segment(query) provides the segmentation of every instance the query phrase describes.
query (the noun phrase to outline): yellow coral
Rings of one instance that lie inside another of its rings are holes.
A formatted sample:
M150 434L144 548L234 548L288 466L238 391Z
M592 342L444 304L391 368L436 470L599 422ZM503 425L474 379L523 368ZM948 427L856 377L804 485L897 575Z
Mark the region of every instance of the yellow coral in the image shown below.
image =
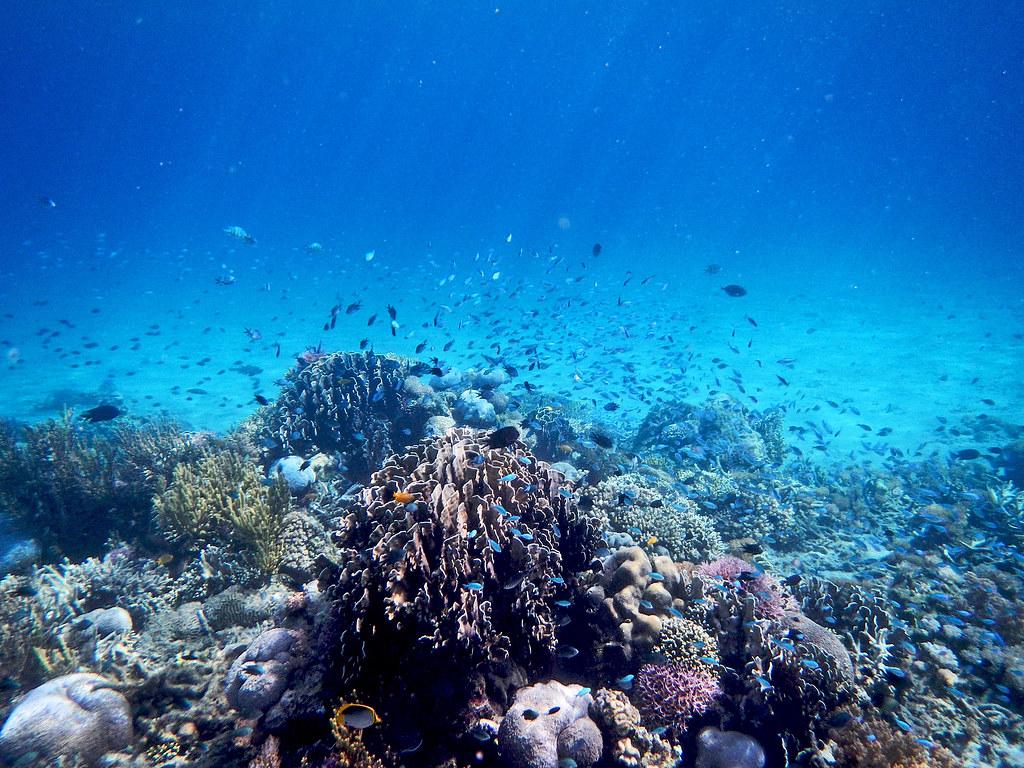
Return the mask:
M239 545L250 553L256 565L267 573L276 570L281 552L279 535L283 518L288 511L290 498L287 485L281 478L266 486L258 469L237 452L230 450L221 450L206 454L197 464L182 463L175 467L173 480L167 490L156 499L155 506L158 523L169 539L195 549L214 543Z

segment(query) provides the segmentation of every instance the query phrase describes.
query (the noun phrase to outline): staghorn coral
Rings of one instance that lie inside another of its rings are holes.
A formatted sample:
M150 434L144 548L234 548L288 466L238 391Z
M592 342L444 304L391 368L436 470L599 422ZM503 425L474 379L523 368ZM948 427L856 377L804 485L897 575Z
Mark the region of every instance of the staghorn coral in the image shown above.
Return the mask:
M176 587L167 570L152 560L141 556L130 546L120 545L113 548L100 559L93 557L76 564L66 560L56 567L68 588L72 590L81 611L118 606L128 611L136 624L140 626L155 613L174 604L177 598Z
M605 516L612 530L631 533L648 549L655 553L666 553L676 560L698 561L714 557L724 550L721 540L711 521L699 513L695 505L677 492L668 483L636 473L629 473L605 479L592 492L595 511Z
M277 568L282 551L279 537L282 521L289 508L290 496L287 484L280 480L265 485L257 468L236 451L225 449L206 454L197 464L182 463L175 467L173 483L156 499L154 505L159 525L169 539L192 552L199 552L208 544L241 547L256 566L265 573L273 573Z
M482 433L457 429L390 459L359 495L337 537L345 564L320 582L334 608L340 643L333 653L341 681L380 693L384 707L405 705L407 694L395 700L387 692L424 690L433 698L435 719L459 712L474 692L457 686L441 699L437 683L437 665L465 670L464 678L483 675L487 689L478 695L504 700L507 694L498 679L516 675L515 669L542 671L552 664L557 643L556 601L569 595L576 572L588 564L599 542L596 522L579 514L559 475L529 454L522 442L501 450L485 447Z
M127 540L145 538L151 530L151 496L163 488L168 469L192 454L192 443L171 424L137 427L122 426L112 429L79 426L68 412L63 419L27 427L19 434L7 425L0 429L0 511L10 515L53 553L64 554L76 559L100 552L108 538L115 535Z
M681 748L658 735L653 734L641 724L640 713L624 692L607 689L599 689L593 693L594 705L591 709L591 716L602 728L602 732L612 738L607 753L612 764L626 768L673 768L681 758Z
M688 668L682 664L646 664L640 667L634 682L633 698L646 724L654 726L664 726L677 735L685 731L688 719L706 712L722 692L715 669L712 665L706 664L701 668Z

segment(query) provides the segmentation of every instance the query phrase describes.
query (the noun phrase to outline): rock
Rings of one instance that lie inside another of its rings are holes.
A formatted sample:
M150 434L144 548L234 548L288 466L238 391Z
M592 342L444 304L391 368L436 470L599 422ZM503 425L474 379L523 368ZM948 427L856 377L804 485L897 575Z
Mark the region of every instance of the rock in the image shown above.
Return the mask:
M714 726L703 728L698 737L698 753L694 768L763 768L765 761L765 754L763 748L754 738L737 731L722 731Z
M516 768L558 768L560 760L572 759L579 768L588 768L600 759L603 748L601 732L588 713L593 700L590 694L578 695L583 691L579 685L563 685L555 680L519 689L498 730L498 749L505 763Z
M274 462L268 471L268 477L275 480L279 475L284 479L293 495L300 495L304 493L312 486L316 479L315 473L312 467L308 465L303 457L295 455L289 455ZM301 467L306 464L305 469Z
M32 764L47 764L58 758L75 756L87 765L95 765L105 753L126 749L132 740L132 717L129 704L122 694L110 688L111 683L101 676L91 673L75 673L53 679L32 690L13 710L0 732L0 759L12 763L29 760L32 754L38 755Z

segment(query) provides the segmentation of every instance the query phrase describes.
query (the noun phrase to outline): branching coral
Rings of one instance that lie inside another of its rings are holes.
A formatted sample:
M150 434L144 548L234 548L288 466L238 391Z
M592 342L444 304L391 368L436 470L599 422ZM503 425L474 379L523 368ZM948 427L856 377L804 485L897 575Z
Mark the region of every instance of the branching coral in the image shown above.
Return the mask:
M276 570L281 554L279 537L282 521L289 508L290 498L287 484L281 480L266 484L257 468L236 451L225 449L209 453L196 464L183 463L175 467L172 485L154 501L159 526L171 540L194 552L212 544L232 544L242 547L261 570L269 574Z
M169 468L190 454L192 445L173 425L161 424L143 427L119 427L113 430L79 427L68 413L62 420L53 420L37 426L26 427L20 436L7 426L0 430L0 510L9 513L51 550L76 558L98 553L112 534L128 540L144 537L149 532L151 497L164 486Z
M666 726L678 733L684 731L689 718L704 713L722 692L713 666L709 664L702 668L691 668L678 664L647 664L642 666L636 676L633 697L646 723L652 726Z

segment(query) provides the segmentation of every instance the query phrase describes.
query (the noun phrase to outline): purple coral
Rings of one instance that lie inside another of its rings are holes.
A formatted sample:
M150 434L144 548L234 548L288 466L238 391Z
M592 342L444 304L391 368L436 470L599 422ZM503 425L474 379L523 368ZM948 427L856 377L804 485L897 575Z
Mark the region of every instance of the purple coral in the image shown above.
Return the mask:
M784 591L776 579L756 565L737 557L727 555L699 566L698 572L701 577L740 585L743 590L753 596L756 602L754 610L757 617L764 619L780 619L789 614L798 610L794 599Z
M688 719L707 711L721 691L717 678L711 669L690 669L680 664L648 664L642 666L636 676L634 684L634 701L646 721L651 724L683 730Z

